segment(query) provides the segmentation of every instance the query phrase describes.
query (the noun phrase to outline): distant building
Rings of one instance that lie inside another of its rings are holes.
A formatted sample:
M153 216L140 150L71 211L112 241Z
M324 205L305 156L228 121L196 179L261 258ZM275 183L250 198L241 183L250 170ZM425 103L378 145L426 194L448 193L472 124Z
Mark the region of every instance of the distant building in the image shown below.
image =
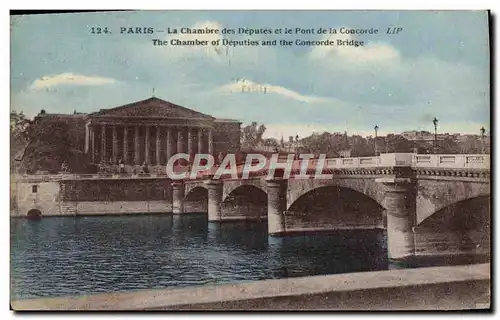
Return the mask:
M434 141L434 134L430 132L426 131L405 131L407 132L402 132L401 135L405 138L410 141ZM438 138L439 140L439 135Z
M430 142L434 141L435 137L433 133L426 131L405 131L400 134L409 141ZM437 140L451 139L457 142L462 142L468 139L472 138L476 139L480 139L482 137L478 134L472 134L450 133L438 133L436 136ZM485 135L485 140L489 139Z
M303 147L303 146L302 142L298 140L298 136L295 137L295 140L293 136L290 136L288 141L286 142L282 142L282 151L290 153L295 153L300 152L300 151Z
M177 153L209 153L215 156L220 153L236 153L240 148L240 131L241 121L226 119L220 119L153 97L148 99L108 109L102 109L97 112L87 114L74 112L73 114L48 114L43 110L35 119L35 124L47 124L53 122L63 122L69 124L72 130L77 130L78 136L74 144L82 149L92 163L111 160L116 163L120 159L129 164L139 165L145 163L155 165L165 165L170 157Z
M347 150L343 150L339 151L339 157L342 158L350 158L351 156L351 150L349 149Z

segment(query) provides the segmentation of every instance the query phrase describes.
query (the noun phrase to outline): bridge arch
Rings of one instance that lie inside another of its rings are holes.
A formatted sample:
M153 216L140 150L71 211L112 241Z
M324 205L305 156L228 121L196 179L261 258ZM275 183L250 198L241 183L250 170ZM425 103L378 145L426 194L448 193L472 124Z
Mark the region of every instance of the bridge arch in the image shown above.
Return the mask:
M185 183L184 190L185 197L193 190L197 188L203 188L208 189L203 181L190 181L189 183Z
M416 252L436 252L441 253L445 252L485 254L489 254L490 250L490 233L491 227L490 196L486 195L463 200L448 206L439 210L422 221L414 228L416 249Z
M245 187L246 186L250 187L254 187L260 191L265 192L263 193L267 194L267 188L264 181L261 179L248 179L246 180L239 180L225 181L223 187L223 199L221 200L225 201L227 197L237 189L241 187ZM251 190L256 190L254 189L248 189Z
M185 200L187 200L195 198L201 194L202 195L206 194L208 198L208 189L204 186L196 186L193 188L189 189L188 193L185 194L184 199Z
M237 186L228 194L224 193L223 200L221 206L221 211L223 216L230 219L255 220L264 219L267 215L267 194L261 187L251 184L243 184L238 186Z
M183 200L184 212L189 213L208 213L208 191L206 187L202 185L199 185L189 190L189 191L185 196Z
M380 206L384 207L385 190L381 184L377 183L372 179L366 178L368 179L331 179L327 180L309 179L302 179L290 180L288 181L287 202L287 210L302 196L315 189L325 187L333 187L352 190L362 194L374 201Z
M27 213L27 218L30 219L40 219L42 216L42 211L36 208L32 208L34 209L30 209Z
M385 209L375 200L363 193L349 188L332 185L325 185L311 189L303 194L290 205L287 211L287 228L294 229L322 228L326 229L379 228L384 228L385 222L384 217Z
M446 208L475 198L489 196L490 194L490 184L481 182L459 181L446 181L424 180L419 180L417 185L416 214L417 215L416 224L418 225L441 210Z
M452 230L468 230L486 227L489 228L490 222L490 207L491 199L490 195L481 195L481 196L465 199L442 208L418 223L418 226L424 228L444 228Z

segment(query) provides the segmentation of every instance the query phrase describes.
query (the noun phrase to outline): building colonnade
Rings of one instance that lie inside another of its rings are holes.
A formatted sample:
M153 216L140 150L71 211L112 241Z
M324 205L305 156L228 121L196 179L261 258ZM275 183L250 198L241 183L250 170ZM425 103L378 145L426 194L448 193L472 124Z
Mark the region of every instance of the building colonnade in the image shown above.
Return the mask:
M85 152L90 155L92 164L101 161L116 163L121 160L126 164L140 165L144 163L151 165L165 165L172 156L177 153L186 153L192 156L197 153L207 153L213 155L213 129L210 127L143 124L125 124L99 123L93 124L89 122L85 128Z

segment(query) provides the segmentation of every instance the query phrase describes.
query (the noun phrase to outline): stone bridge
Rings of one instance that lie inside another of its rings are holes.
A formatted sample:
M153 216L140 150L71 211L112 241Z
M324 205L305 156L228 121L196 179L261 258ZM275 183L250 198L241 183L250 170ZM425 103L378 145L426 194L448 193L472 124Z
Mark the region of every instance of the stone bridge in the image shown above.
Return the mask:
M275 176L269 177L266 169L254 173L247 179L234 179L230 178L177 181L173 183L173 213L200 211L208 213L208 220L212 222L234 220L256 220L267 219L269 234L275 236L304 232L345 229L363 229L386 228L389 257L395 258L413 255L420 250L418 242L428 244L431 238L434 246L445 245L447 250L462 251L458 247L470 244L472 238L474 244L485 246L489 241L490 172L488 155L439 155L383 154L378 157L328 159L322 173L330 176L302 178L296 169L287 179L279 176L284 172L277 170ZM467 239L460 238L464 231L468 229ZM450 236L453 240L450 248Z
M24 216L32 214L73 216L102 214L159 213L171 212L178 214L197 212L208 213L208 221L215 222L238 220L267 220L269 235L274 236L343 229L386 229L388 256L397 258L420 254L449 253L476 250L489 250L490 218L490 155L443 155L383 154L377 157L326 159L323 167L314 159L304 169L301 161L294 161L289 177L283 170L270 171L265 168L252 172L246 180L224 175L217 179L211 174L200 174L196 180L172 180L164 174L126 175L87 175L27 176L17 179L14 190L12 216Z

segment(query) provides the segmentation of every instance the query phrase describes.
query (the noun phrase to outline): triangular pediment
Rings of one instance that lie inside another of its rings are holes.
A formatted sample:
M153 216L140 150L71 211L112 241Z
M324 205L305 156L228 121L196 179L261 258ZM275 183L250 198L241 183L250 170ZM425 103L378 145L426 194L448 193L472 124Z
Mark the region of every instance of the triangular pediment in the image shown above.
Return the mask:
M134 117L147 117L170 118L195 118L214 119L212 116L201 113L169 102L155 97L153 97L148 99L109 109L102 109L98 112L91 114L91 116L101 116Z

